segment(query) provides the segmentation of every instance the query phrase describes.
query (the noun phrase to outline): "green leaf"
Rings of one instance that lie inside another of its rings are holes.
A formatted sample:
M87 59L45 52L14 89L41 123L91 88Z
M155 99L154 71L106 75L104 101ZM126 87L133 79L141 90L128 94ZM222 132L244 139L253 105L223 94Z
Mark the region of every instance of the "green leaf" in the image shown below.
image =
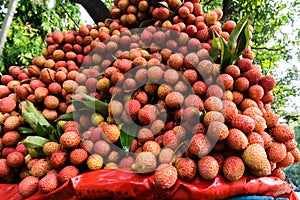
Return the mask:
M167 2L162 1L157 3L159 3L159 4L165 7L170 10L170 9Z
M244 50L248 47L249 41L249 33L250 35L249 27L249 23L248 21L246 25L243 29L243 31L239 36L237 42L237 46L232 59L232 62L237 59L240 55L242 55Z
M71 112L69 112L61 116L55 120L53 121L56 122L57 122L61 120L65 121L69 121L74 120L74 112L77 112L75 111Z
M30 149L43 148L44 144L50 141L51 140L38 136L27 136L25 140L21 142L27 149Z
M130 146L134 138L134 137L137 133L137 126L127 125L129 124L122 124L120 130L121 131L120 138L121 144L126 153L129 153Z
M142 21L139 26L141 28L149 26L154 24L156 20L152 19L149 19Z
M214 32L213 34L213 40L212 45L209 52L211 57L212 57L213 61L215 62L218 58L219 51L218 47L218 43L216 39Z
M232 51L230 49L223 38L219 36L221 47L221 56L220 71L223 72L226 67L231 64L231 62L233 55Z
M19 127L18 130L19 133L22 134L32 134L37 133L31 128L23 127Z
M106 103L95 98L85 94L83 95L89 100L94 102L95 103L95 107L96 111L103 115L104 116L106 116L107 118L108 114L108 103Z
M247 15L247 17L241 20L236 26L230 34L228 41L228 46L230 50L232 49L241 33L243 32L244 28L248 22L249 17Z

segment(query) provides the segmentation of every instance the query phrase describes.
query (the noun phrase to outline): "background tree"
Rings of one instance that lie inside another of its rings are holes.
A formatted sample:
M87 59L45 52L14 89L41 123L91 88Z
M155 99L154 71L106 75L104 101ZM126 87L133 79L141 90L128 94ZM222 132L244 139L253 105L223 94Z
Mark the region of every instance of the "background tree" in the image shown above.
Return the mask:
M54 1L46 0L19 0L13 20L13 21L9 30L6 42L3 49L3 53L0 58L0 71L4 72L6 68L12 65L25 66L29 65L32 58L41 54L41 49L45 44L44 42L47 35L56 29L67 30L75 29L77 24L81 24L80 17L79 7L69 1L59 0ZM9 0L0 1L0 28L6 13ZM53 7L50 7L50 2L54 2Z

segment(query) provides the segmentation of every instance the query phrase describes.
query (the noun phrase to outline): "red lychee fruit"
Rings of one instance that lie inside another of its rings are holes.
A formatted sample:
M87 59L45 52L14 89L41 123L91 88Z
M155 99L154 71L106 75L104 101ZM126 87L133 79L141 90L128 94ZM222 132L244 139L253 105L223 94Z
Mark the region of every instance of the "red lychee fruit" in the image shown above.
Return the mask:
M110 149L110 145L107 142L103 140L101 140L97 141L94 145L94 148L93 149L95 153L101 155L102 157L106 157L109 153L111 148Z
M224 124L225 120L225 119L222 113L217 111L210 111L208 112L204 115L203 122L205 126L205 127L209 127L209 124L212 122L216 121L223 122Z
M78 146L80 142L80 137L77 132L73 131L69 131L71 132L66 132L61 135L60 140L60 144L65 148L74 148Z
M241 151L246 148L248 144L248 140L246 135L241 131L238 129L234 128L229 130L229 134L226 140L226 143L228 147L232 149L237 151Z
M218 142L219 141L226 139L228 137L229 133L228 127L223 123L221 122L215 121L210 123L208 128L207 131L207 136L214 139L218 138Z
M9 167L16 168L22 167L24 164L24 156L21 152L15 151L10 153L9 153L6 158L7 162L6 162Z
M49 162L44 159L40 159L35 162L34 163L30 170L31 170L32 177L33 176L38 177L40 177L44 175L49 171L50 167L50 166Z
M190 158L180 158L175 161L175 165L179 178L180 178L185 181L192 181L196 175L197 171L197 165L194 160L193 160Z
M272 143L268 149L267 150L268 159L271 161L276 163L281 161L286 157L287 151L285 145L283 143L273 142Z
M18 129L21 124L21 122L18 116L9 116L4 122L4 128L5 130L10 131Z
M236 128L240 130L245 133L249 133L253 131L255 127L255 122L251 117L244 115L238 114L232 117L231 124L233 128Z
M160 188L164 189L168 189L172 187L176 183L178 176L178 174L176 169L174 166L167 164L161 164L157 169L155 172L154 177L155 184Z
M8 147L16 146L18 142L19 142L21 138L20 134L16 131L9 131L5 133L4 134L2 137L2 144Z
M2 114L6 113L9 113L15 109L16 107L16 101L11 97L5 97L1 99L0 100L0 112L4 113Z
M160 152L161 149L159 144L157 142L153 141L148 141L144 143L142 149L143 147L143 152L150 152L154 154L156 156L158 156Z
M44 192L47 193L49 193L53 191L58 187L59 183L57 176L58 175L52 174L47 175L49 174L46 175L46 176L42 178L39 182L39 189Z
M279 124L272 128L272 130L271 130L273 138L279 142L283 143L293 139L295 138L295 132L292 128L285 124Z
M173 130L168 130L168 131L164 133L163 138L163 146L166 147L170 148L174 150L177 148L180 142L180 138L177 136L175 131Z
M52 31L52 38L53 42L58 44L62 43L64 39L64 35L61 31L57 30L56 29L53 33Z
M261 100L264 95L264 89L259 85L252 85L254 86L250 86L248 90L248 96L252 99L256 101Z
M252 63L250 59L246 58L243 58L237 61L237 65L240 69L242 71L247 71L251 69Z
M241 158L235 156L231 156L227 158L226 158L223 164L223 174L226 179L231 182L233 181L237 181L237 180L241 179L244 174L245 170L245 166Z
M260 144L263 148L264 146L264 140L262 136L260 136L262 135L256 132L252 132L248 134L247 137L249 145L252 144L256 144L254 143Z
M206 156L202 158L198 161L197 167L198 165L198 171L201 177L206 180L213 180L217 175L219 171L219 166L218 162L214 157L210 156Z
M64 151L56 151L52 153L50 159L50 164L53 168L58 169L60 169L67 163L68 159L68 154Z
M268 92L272 90L275 86L276 85L276 81L274 77L269 75L262 77L259 82L259 84L264 90L264 92Z
M78 148L80 149L77 149L73 150L70 154L70 159L71 163L75 165L79 165L85 162L85 161L88 157L88 154L86 150L82 149Z
M28 197L35 193L38 189L39 179L33 176L28 176L21 181L18 186L18 192L24 197Z
M61 183L64 183L70 179L78 175L79 173L79 169L74 166L70 166L72 165L64 167L60 172L59 171L58 178Z
M207 135L201 134L203 133L198 133L192 137L191 142L189 148L189 152L193 155L197 157L201 157L207 154L210 150L211 146L206 136Z

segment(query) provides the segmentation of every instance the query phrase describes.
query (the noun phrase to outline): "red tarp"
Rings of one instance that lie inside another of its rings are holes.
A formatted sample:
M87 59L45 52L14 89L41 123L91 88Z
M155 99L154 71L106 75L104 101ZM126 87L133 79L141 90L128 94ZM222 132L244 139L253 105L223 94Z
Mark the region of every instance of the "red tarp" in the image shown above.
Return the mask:
M298 200L290 185L286 182L274 177L269 177L257 178L246 176L239 180L234 182L227 182L222 176L218 176L214 181L205 181L197 177L191 182L185 182L179 179L174 187L168 190L163 190L156 187L154 181L154 175L142 175L133 173L129 170L98 170L80 175L72 179L54 191L48 194L43 193L39 191L27 199L30 200L39 200L44 199L51 200L64 199L62 200L87 199L145 199L194 199L200 200L219 199L224 199L238 195L254 195L280 197L288 198L291 200ZM18 200L23 198L18 193L18 185L14 184L0 184L0 200Z

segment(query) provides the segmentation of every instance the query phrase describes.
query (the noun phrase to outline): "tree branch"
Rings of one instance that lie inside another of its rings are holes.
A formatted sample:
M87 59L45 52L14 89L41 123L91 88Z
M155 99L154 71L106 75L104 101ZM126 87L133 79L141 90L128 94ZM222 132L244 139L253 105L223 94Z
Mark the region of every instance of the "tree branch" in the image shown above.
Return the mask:
M284 47L280 48L276 48L272 49L274 48L260 47L251 47L251 49L260 50L276 51L280 51L284 49Z
M223 4L222 2L223 8L223 15L222 20L224 20L228 18L232 11L231 4L231 0L223 0Z
M104 22L106 18L111 18L111 15L108 9L105 5L101 0L69 0L72 2L80 4L84 7L95 23L102 22Z

